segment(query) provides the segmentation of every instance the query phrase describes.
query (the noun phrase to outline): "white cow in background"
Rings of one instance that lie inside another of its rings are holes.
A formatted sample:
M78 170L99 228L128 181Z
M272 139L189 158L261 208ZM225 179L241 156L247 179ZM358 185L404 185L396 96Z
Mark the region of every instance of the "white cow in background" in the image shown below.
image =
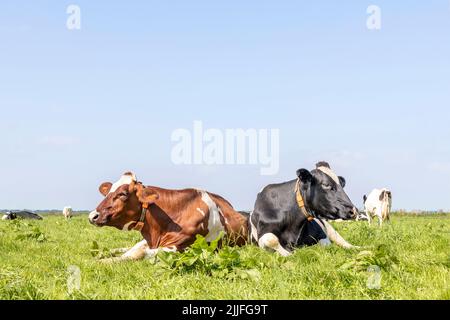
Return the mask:
M66 219L72 218L73 214L73 212L72 207L68 206L65 206L63 210L63 214Z
M381 227L383 221L390 219L390 215L392 204L392 194L390 190L386 188L381 189L374 189L368 196L364 195L364 203L365 211L369 224L371 223L371 218L378 217L379 226Z

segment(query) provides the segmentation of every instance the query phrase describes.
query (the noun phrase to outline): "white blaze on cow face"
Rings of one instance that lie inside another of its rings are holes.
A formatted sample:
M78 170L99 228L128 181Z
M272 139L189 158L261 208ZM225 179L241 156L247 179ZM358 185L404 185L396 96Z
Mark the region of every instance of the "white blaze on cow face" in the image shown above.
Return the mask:
M207 205L209 210L208 229L208 235L204 238L209 242L215 240L219 236L221 231L225 231L220 218L220 211L218 207L215 202L214 202L206 191L200 191L202 195L202 201Z
M136 177L134 173L127 173L123 175L122 175L120 179L115 183L112 186L109 192L109 193L113 193L114 192L119 188L124 185L130 184L137 181Z
M340 185L340 181L338 177L330 168L322 166L318 167L317 170L319 170L328 176L335 181L337 185Z

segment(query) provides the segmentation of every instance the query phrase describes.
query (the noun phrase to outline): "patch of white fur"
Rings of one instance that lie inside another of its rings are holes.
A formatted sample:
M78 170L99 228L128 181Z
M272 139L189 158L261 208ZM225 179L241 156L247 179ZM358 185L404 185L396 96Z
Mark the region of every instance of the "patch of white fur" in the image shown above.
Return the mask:
M221 231L224 231L224 227L220 219L220 214L219 209L217 205L211 198L209 194L205 191L200 191L202 195L202 201L207 205L209 210L208 227L208 233L205 239L210 242L216 239L219 235Z
M283 256L289 256L290 252L283 248L280 243L278 237L272 233L266 233L259 239L258 243L261 248L269 248L276 251L278 253Z
M177 250L176 246L159 248L155 249L150 249L145 239L138 243L130 249L125 252L122 256L110 258L99 260L104 263L109 263L120 262L128 260L138 260L155 257L159 251L172 252L176 252ZM120 251L124 249L122 249L115 249Z
M7 215L3 215L1 220L7 220L8 218L8 216Z
M144 239L138 243L125 253L121 258L124 259L139 259L144 257L146 249L148 249L148 245L146 240Z
M135 182L137 181L136 177L134 173L131 173L131 175L122 175L120 179L115 183L112 186L109 192L109 193L113 193L114 192L123 185L130 184L134 181Z
M227 219L223 214L222 210L219 208L218 207L219 213L223 218L225 222L225 224L228 224L229 226L229 223Z
M206 216L205 212L200 208L197 208L197 212L198 210L202 215L204 218Z
M252 221L252 218L253 210L250 214L249 220L250 222L251 234L254 240L257 241L258 241L257 229L255 225L254 225Z
M143 258L151 258L157 255L159 251L168 252L176 252L177 250L176 246L171 246L173 247L164 247L155 249L151 249L147 248L145 251L145 257Z
M207 216L206 215L204 211L200 208L197 208L197 211L200 212L203 217ZM203 221L201 224L200 224L203 229L205 228L204 225Z
M322 166L317 168L319 170L330 177L332 179L336 182L336 184L340 185L340 182L338 177L331 169L327 167Z

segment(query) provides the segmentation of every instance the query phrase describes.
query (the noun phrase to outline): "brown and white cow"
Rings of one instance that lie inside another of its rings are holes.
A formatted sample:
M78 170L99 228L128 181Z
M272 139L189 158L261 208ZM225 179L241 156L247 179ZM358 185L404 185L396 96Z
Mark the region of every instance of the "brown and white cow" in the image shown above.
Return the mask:
M242 245L246 243L248 236L247 218L233 209L232 205L225 199L217 195L206 191L194 189L170 190L152 186L145 186L137 180L133 173L127 172L115 183L106 182L100 185L99 192L106 197L89 216L89 221L96 226L109 226L126 231L134 230L140 231L144 239L130 249L118 249L125 252L121 257L112 258L105 261L137 260L154 256L159 251L182 251L194 242L197 234L205 236L207 241L211 241L217 238L221 231L225 232L228 243L232 245Z

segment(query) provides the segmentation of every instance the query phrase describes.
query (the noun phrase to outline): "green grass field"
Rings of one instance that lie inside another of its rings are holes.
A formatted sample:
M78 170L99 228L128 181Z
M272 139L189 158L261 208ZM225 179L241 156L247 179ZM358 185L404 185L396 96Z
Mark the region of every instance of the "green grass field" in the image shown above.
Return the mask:
M292 256L285 258L263 251L252 245L236 249L232 248L220 257L216 252L204 257L208 263L214 261L215 267L207 263L201 267L189 266L170 268L161 261L149 260L108 265L100 263L92 254L93 242L97 242L101 252L120 247L130 247L141 239L138 232L123 232L110 228L97 228L90 225L85 215L79 215L67 222L62 216L45 216L44 221L0 221L0 299L444 299L449 300L450 260L449 240L450 215L414 216L396 215L381 229L374 225L370 228L366 222L350 222L332 223L347 240L356 245L373 247L355 250L345 250L334 245L327 247L316 246L298 249ZM68 290L68 280L71 276L70 266L77 266L81 272L80 290ZM227 268L218 272L209 272L220 263L227 263ZM380 273L371 271L374 265L380 267Z

